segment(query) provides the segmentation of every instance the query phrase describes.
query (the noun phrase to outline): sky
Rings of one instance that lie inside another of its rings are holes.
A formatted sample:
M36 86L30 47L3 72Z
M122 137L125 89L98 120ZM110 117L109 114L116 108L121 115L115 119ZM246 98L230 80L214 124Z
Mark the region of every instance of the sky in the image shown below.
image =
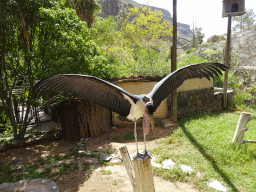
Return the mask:
M202 27L202 31L205 35L204 42L208 38L215 34L220 35L227 33L227 29L228 19L227 17L222 18L222 10L223 4L222 0L177 0L177 22L178 22L190 25L191 30L193 27L193 14L196 26L197 27ZM172 9L173 1L171 0L133 0L136 2L142 4L146 4L168 10L173 17L173 7ZM256 14L256 0L245 0L245 8L249 9L253 9L255 16Z

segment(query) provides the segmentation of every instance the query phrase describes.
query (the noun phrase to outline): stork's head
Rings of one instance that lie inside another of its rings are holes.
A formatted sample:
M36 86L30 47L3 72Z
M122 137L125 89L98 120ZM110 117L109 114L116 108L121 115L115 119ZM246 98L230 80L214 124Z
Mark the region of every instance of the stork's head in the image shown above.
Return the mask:
M153 115L154 109L154 107L152 99L146 96L142 96L144 97L142 99L145 105L145 109L147 114L152 115Z

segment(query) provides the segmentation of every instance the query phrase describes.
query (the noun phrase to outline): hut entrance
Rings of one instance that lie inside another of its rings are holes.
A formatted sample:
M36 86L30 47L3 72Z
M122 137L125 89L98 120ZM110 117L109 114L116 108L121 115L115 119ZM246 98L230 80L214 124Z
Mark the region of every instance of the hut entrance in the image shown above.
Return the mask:
M105 108L93 102L89 101L74 99L70 99L60 104L60 108L59 113L61 125L63 132L63 136L65 140L73 141L77 141L81 138L90 137L95 137L110 131L111 117L111 112Z
M238 12L238 4L236 3L235 2L232 6L232 12Z

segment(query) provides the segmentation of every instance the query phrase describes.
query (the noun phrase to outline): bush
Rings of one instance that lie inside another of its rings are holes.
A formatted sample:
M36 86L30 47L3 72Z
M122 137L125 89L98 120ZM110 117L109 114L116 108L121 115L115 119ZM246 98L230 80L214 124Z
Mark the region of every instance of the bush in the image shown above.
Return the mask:
M192 48L187 50L186 51L185 53L189 54L189 53L197 51L196 50L196 48Z
M234 103L235 104L239 106L244 105L245 100L249 100L253 99L253 97L249 91L241 90L239 91L238 91L235 93L233 101Z
M179 56L178 57L177 62L178 60L177 64L177 68L179 68L192 64L207 62L207 60L203 60L201 57L197 57L191 54L185 54L187 53L183 54Z
M239 78L237 75L232 72L233 73L229 73L228 76L228 88L232 88L234 90L238 89L240 87ZM213 80L213 85L216 87L223 87L224 81L224 74L220 76L215 76Z

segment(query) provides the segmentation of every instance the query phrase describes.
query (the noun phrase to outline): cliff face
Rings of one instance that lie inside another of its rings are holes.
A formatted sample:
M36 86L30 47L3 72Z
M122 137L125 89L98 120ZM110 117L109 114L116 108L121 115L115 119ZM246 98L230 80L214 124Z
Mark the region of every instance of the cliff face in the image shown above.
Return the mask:
M139 7L144 6L136 2L131 0L98 0L98 3L101 4L102 10L102 12L97 15L103 17L107 17L110 15L116 16L120 14L118 13L125 8L130 7ZM188 41L190 41L192 37L192 30L191 30L189 25L181 23L178 23L178 45L182 46L184 44L188 43ZM168 11L164 9L151 6L148 7L150 7L152 11L157 10L162 12L163 14L163 18L171 23L173 22L173 19ZM183 42L182 40L183 38Z

